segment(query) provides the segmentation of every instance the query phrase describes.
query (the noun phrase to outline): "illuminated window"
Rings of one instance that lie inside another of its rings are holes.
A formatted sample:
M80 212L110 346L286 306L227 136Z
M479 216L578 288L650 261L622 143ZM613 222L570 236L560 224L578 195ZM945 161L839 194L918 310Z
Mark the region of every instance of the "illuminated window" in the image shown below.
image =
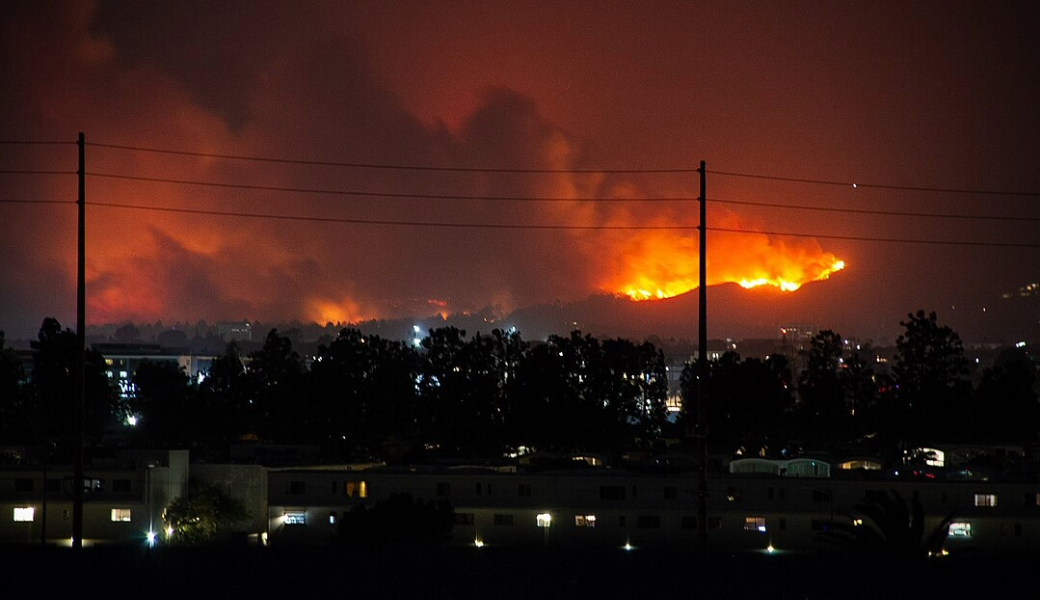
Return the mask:
M729 487L727 490L727 500L732 502L739 500L741 496L741 492L739 488L735 487Z
M287 511L284 516L285 516L285 525L306 525L306 511Z
M1037 493L1034 495L1027 494L1026 498L1027 498L1026 502L1028 506L1028 504L1032 503L1037 506L1040 506L1040 493Z
M347 497L354 498L368 498L367 481L350 481L345 483L345 490Z
M972 537L971 522L951 522L949 526L948 535L951 537L961 537L968 538Z
M336 512L334 511L330 511L329 516L329 524L335 524L336 522Z
M13 520L16 522L33 522L35 515L35 509L32 507L14 507Z
M974 505L978 507L995 507L997 504L997 496L994 494L974 494Z
M551 526L552 519L550 513L541 513L536 516L536 522L538 527L542 528L546 528Z
M583 527L594 528L596 524L596 515L575 515L575 527Z
M113 508L111 511L111 516L110 518L112 522L131 522L131 510L127 509Z
M766 530L765 517L746 517L744 528L747 531L752 531L765 532Z

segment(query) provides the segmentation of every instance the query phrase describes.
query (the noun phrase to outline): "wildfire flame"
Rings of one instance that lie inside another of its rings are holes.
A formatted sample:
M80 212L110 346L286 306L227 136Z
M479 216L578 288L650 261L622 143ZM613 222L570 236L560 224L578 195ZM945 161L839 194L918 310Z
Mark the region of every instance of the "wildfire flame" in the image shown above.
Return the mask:
M748 234L738 240L731 237L716 241L713 247L719 258L709 260L707 271L707 284L736 283L747 289L762 286L772 286L787 292L794 292L807 283L825 280L845 267L845 262L834 255L824 251L814 241L787 242L777 241L762 235ZM699 258L690 239L668 239L667 235L629 242L622 269L623 275L610 288L617 295L639 301L670 298L693 290L699 286Z

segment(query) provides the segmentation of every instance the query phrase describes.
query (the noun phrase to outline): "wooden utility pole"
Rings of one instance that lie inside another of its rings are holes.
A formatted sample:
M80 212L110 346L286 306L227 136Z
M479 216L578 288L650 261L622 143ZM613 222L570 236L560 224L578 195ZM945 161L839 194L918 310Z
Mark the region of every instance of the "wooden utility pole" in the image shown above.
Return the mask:
M700 187L699 204L700 214L699 237L699 309L697 383L697 402L694 419L694 433L696 445L698 472L698 490L697 494L698 510L699 537L702 545L706 542L708 525L707 520L707 383L708 374L706 298L707 294L706 241L706 162L701 160L698 171L700 175Z
M76 443L74 454L74 472L72 485L73 501L73 526L72 547L78 548L82 547L83 526L84 466L83 434L85 403L85 181L85 143L84 134L80 132L78 138L78 265L77 288L77 355L75 385L76 401L75 405Z

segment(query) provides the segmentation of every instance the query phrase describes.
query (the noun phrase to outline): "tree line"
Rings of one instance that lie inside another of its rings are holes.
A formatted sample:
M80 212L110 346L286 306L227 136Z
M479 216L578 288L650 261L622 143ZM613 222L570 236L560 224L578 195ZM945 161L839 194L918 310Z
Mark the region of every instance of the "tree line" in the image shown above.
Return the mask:
M1040 408L1036 360L1025 346L1007 347L974 379L961 337L949 327L939 323L935 312L912 312L900 324L904 331L897 337L895 355L880 363L876 348L846 346L840 334L824 329L813 335L803 353L804 367L796 374L785 357L777 354L764 359L742 358L732 351L711 362L706 388L709 445L716 453L738 452L754 456L787 457L810 450L848 452L867 451L896 461L907 449L942 443L985 443L1023 445L1037 442L1040 429ZM683 400L689 404L697 400L696 370L687 369L682 375Z
M325 461L429 457L497 457L524 447L557 452L594 452L612 459L633 451L657 452L684 440L690 410L668 417L668 369L663 352L652 344L618 338L601 340L578 331L532 343L513 330L471 335L456 327L432 328L419 345L344 328L312 356L302 357L276 328L269 331L260 348L245 355L233 341L199 381L172 360L145 360L130 377L132 385L121 393L106 376L103 355L87 350L83 431L88 444L122 443L147 447L181 447L210 460L225 460L228 446L246 441L316 445ZM808 450L843 450L855 446L892 454L904 446L953 441L1024 443L1035 442L1040 414L1035 361L1026 348L1009 348L972 383L961 338L929 312L908 313L889 368L881 369L872 348L848 349L838 333L822 329L811 338L798 373L781 353L758 359L729 352L710 362L705 389L709 448L716 453L789 457ZM0 335L0 443L47 446L54 457L69 452L77 434L75 379L76 335L48 317L33 344L31 368L25 370ZM686 361L680 377L681 404L688 409L698 403L697 365Z

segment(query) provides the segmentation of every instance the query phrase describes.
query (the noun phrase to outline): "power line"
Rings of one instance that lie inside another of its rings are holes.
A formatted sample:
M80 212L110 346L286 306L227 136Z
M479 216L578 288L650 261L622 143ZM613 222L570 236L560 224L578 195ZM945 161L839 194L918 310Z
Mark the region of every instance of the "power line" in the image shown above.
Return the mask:
M1013 196L1040 196L1040 191L1009 191L951 188L912 186L905 186L844 181L786 177L769 175L720 171L707 171L712 174L735 177L814 184L858 188L867 188L895 190L984 195Z
M95 147L152 153L246 161L315 166L399 170L462 172L495 173L551 173L564 174L568 173L611 174L693 173L698 172L696 168L616 169L549 169L527 168L457 167L413 165L369 163L324 161L240 155L195 152L92 142L86 145Z
M0 204L74 204L77 202L73 200L34 200L12 199L0 199Z
M38 140L0 140L0 145L74 145L78 143L74 141Z
M681 202L696 201L696 198L684 197L653 197L631 198L581 197L577 198L555 197L501 196L403 193L350 190L324 189L271 186L190 180L171 179L103 173L88 172L87 176L138 181L185 185L298 193L417 199L482 200L495 201L548 202L586 201L591 202Z
M1035 222L1040 221L1040 217L1011 217L984 215L945 214L937 213L928 213L897 211L885 211L861 209L835 208L800 205L793 205L759 202L716 199L709 199L710 202L728 204L755 206L775 208L832 212L839 213L866 214L886 216L917 217L980 220L1013 221Z
M694 230L697 226L594 226L519 224L491 224L378 220L269 214L162 207L132 205L100 202L87 202L87 205L117 208L206 215L257 218L298 221L376 225L472 228L505 229L594 230Z
M90 142L88 146L129 151L233 160L314 166L377 169L458 172L495 173L618 174L690 174L698 172L698 168L641 168L619 169L554 169L475 167L460 167L327 161L186 151L151 147ZM869 188L908 191L1008 196L1040 196L1040 191L1014 191L898 185L777 176L773 175L713 170L707 173L726 176L858 188Z
M518 224L492 224L358 219L253 213L133 205L99 202L87 202L88 205L115 208L177 213L297 221L356 224L368 225L467 228L531 230L696 230L698 226L647 226L643 225L623 226L597 226ZM927 240L827 235L801 233L749 230L708 227L708 231L728 233L763 235L782 237L800 237L874 242L993 247L1040 248L1040 244L1031 244L1004 242L986 242Z
M38 170L0 170L0 175L74 175L79 174L75 171Z
M696 202L696 197L649 197L627 198L587 197L568 198L560 197L499 196L440 194L402 193L289 187L161 178L104 173L88 172L89 176L117 179L171 184L296 193L413 199L475 200L525 202L601 202L606 203L649 202ZM836 208L718 199L708 199L715 203L830 212L890 216L1033 222L1040 221L1040 217L1006 217L986 215L966 215Z

